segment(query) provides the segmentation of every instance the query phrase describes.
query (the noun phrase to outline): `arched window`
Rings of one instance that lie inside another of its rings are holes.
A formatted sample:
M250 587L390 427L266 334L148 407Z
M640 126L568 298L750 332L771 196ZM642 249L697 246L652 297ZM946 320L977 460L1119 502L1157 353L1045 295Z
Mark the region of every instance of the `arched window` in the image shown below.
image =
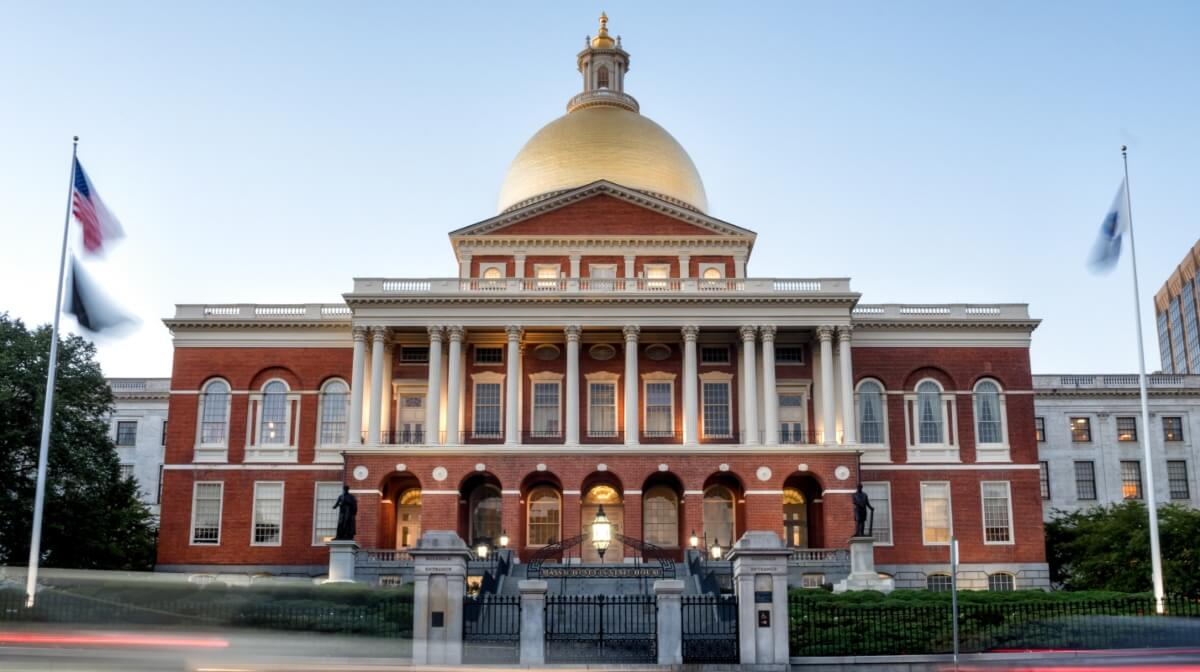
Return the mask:
M333 380L326 383L321 391L319 445L335 445L347 443L348 438L349 392L345 383L340 380Z
M600 66L597 71L597 88L609 88L609 72L606 66Z
M950 575L946 574L932 574L927 576L927 590L934 592L946 592L951 590L952 584Z
M482 275L483 279L492 280L502 279L503 275L501 269L494 266L493 267L489 267L484 270Z
M1003 436L1000 389L995 382L988 380L982 380L976 386L974 392L974 407L976 426L976 437L977 443L988 444L1003 444Z
M556 543L559 537L561 514L561 501L557 490L549 486L539 486L530 492L528 496L527 531L527 546L534 546L546 545Z
M931 380L927 380L920 383L917 387L917 396L919 427L918 442L924 444L940 444L945 443L943 428L944 424L941 397L942 388L939 384Z
M259 443L263 445L276 445L287 444L288 440L287 423L288 402L287 397L288 387L283 381L273 380L263 387L260 432Z
M882 387L878 382L871 380L861 382L858 389L858 407L859 439L860 443L869 444L884 444L884 428L883 415L884 401Z
M734 513L735 501L733 494L727 487L720 485L714 485L705 490L703 502L703 527L707 543L711 546L713 544L720 544L724 549L728 549L735 540L735 517Z
M502 505L501 492L496 486L485 484L473 490L470 497L471 526L470 535L472 548L484 543L490 546L498 546L501 530L501 515Z
M203 388L200 433L200 445L224 445L227 439L228 419L228 413L230 398L230 390L228 384L221 380L213 380Z
M1000 572L988 576L988 591L1009 592L1014 590L1015 579L1013 575L1008 573Z
M643 533L646 542L662 547L678 547L678 499L674 490L665 485L657 485L647 490L643 498Z
M715 267L709 267L704 270L702 276L703 280L719 280L723 277L720 269Z
M783 499L784 535L786 545L795 548L804 548L809 546L808 532L807 505L803 493L798 489L789 487L783 490Z

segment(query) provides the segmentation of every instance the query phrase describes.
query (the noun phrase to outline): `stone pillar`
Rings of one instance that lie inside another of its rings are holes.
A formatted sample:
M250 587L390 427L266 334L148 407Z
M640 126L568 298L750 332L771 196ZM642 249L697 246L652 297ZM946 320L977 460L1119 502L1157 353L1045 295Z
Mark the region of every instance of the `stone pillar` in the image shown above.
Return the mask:
M449 340L448 353L448 368L446 430L446 444L453 445L461 443L460 426L460 409L462 398L462 345L465 335L464 329L460 326L451 326L446 329Z
M565 328L566 340L566 347L565 412L565 444L570 446L579 445L580 429L580 400L579 357L581 330L580 325L570 325Z
M569 278L577 278L581 277L581 270L580 266L581 258L581 254L577 253L573 253L569 255Z
M699 432L698 415L698 387L697 346L698 328L694 326L686 326L681 329L684 340L683 397L683 445L696 445Z
M518 586L520 594L520 636L519 663L524 666L535 665L543 665L545 661L545 608L547 589L547 582L543 580L527 580L519 581Z
M466 279L470 278L472 262L472 254L461 253L460 256L460 279Z
M679 270L679 277L682 279L687 279L690 275L690 254L678 254Z
M851 352L851 339L852 327L848 325L838 327L837 334L838 338L842 417L843 439L843 444L857 444L857 423L853 398L853 378Z
M525 261L526 257L524 253L516 253L514 256L514 274L516 278L521 279L526 277Z
M429 326L428 331L430 339L429 347L428 376L426 402L425 443L431 445L440 444L440 438L441 363L442 328L438 326Z
M747 255L744 252L739 254L735 254L734 258L735 264L735 278L745 278L745 268Z
M849 541L851 565L851 571L848 577L834 585L833 592L840 593L852 590L873 590L888 593L894 590L894 580L881 578L875 567L873 552L874 541L873 537L851 537Z
M412 664L417 665L443 664L448 665L462 664L462 609L465 590L467 561L471 553L465 544L453 531L427 531L422 535L416 547L409 550L414 560L414 591Z
M334 540L327 543L330 551L328 578L322 583L354 583L355 565L356 554L359 548L358 544L352 540Z
M520 445L519 406L519 379L520 341L522 334L522 330L520 326L511 325L506 327L507 342L506 363L506 388L504 404L505 412L505 445Z
M837 442L835 403L834 398L834 379L832 346L833 328L828 326L822 326L817 329L817 336L820 344L821 368L821 396L823 423L823 443L828 446Z
M654 582L653 587L657 602L657 645L659 665L683 665L682 642L682 595L684 591L684 581L676 579L663 579Z
M739 332L743 341L743 348L744 364L742 373L744 380L744 400L743 404L744 412L744 438L742 442L745 445L756 445L760 444L757 404L756 358L755 345L757 333L756 327L747 325L740 328Z
M640 444L639 421L639 405L638 342L640 328L636 325L626 325L623 330L625 342L624 428L625 436L625 445L636 445Z
M364 384L366 375L365 364L365 356L367 329L361 326L355 326L352 331L354 341L351 375L351 399L350 414L348 421L347 443L355 446L362 443L362 413L364 394Z
M383 372L385 343L388 331L383 327L373 327L371 333L372 338L371 377L371 405L369 411L368 434L368 444L376 446L380 445L381 415L383 400Z
M789 664L788 616L787 607L787 562L791 552L775 532L748 531L734 546L729 556L733 564L733 580L738 603L740 661L742 665L761 665L784 666Z
M764 444L769 445L777 445L779 432L778 411L778 392L776 382L775 343L776 328L772 325L760 326L760 332L762 340L763 374L763 396L765 433Z
M635 255L624 255L624 268L623 270L624 276L627 280L631 280L635 278ZM632 285L637 286L635 281Z

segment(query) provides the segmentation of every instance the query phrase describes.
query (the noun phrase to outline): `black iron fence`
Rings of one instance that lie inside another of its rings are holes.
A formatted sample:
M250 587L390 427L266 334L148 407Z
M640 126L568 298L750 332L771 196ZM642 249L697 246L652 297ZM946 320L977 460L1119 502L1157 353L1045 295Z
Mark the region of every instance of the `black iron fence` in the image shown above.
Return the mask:
M1152 597L1125 597L1112 599L1015 601L984 604L959 604L960 651L965 653L1012 650L1141 648L1191 645L1200 640L1200 620L1191 623L1157 617ZM937 654L953 652L952 625L950 604L902 606L829 604L792 596L789 605L789 631L791 656L816 656ZM1200 601L1179 597L1167 598L1166 611L1169 616L1200 618Z
M657 663L657 603L654 595L632 595L624 596L548 595L545 610L545 627L546 663Z
M739 663L739 653L737 600L735 596L705 595L682 597L682 654L684 663Z
M519 655L521 610L520 597L516 595L483 594L463 598L463 662L475 664L519 664Z

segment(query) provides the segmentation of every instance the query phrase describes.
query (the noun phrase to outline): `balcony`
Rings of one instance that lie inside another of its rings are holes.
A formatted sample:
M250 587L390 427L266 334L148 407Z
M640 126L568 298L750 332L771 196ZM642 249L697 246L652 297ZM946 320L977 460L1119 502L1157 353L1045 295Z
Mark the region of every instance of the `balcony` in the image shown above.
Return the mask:
M1139 374L1111 374L1109 375L1033 375L1033 387L1037 390L1072 389L1131 389L1136 390L1139 386ZM1200 375L1162 374L1147 374L1147 387L1153 389L1200 389Z
M674 295L744 294L794 295L850 294L849 278L730 278L715 280L688 278L550 278L505 278L501 279L461 278L396 279L386 278L356 278L353 294L368 296L449 296L502 294L507 295L572 294L619 295L631 294Z

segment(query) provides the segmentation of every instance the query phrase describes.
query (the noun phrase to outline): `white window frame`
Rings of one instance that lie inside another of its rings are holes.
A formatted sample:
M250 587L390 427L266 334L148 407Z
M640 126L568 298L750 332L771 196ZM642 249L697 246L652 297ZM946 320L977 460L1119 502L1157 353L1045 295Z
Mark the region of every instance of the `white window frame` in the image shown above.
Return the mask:
M506 375L496 372L482 372L472 374L472 399L470 437L475 438L484 438L493 439L504 438L506 430L505 423L506 419L505 412L506 399L504 379ZM482 434L477 432L479 414L478 413L478 387L482 384L494 384L499 386L500 395L498 431L494 434Z
M619 383L620 378L619 374L608 372L596 372L585 375L587 387L587 437L592 438L616 438L620 436L619 396L620 392ZM600 384L611 385L613 389L613 400L612 411L613 415L612 436L605 436L600 433L592 433L605 431L603 430L594 430L592 423L592 413L594 406L592 400L592 384Z
M669 485L660 482L646 489L643 495L642 526L644 531L647 525L647 515L650 509L645 504L657 490L669 493L674 505L674 516L675 538L669 543L661 543L648 539L651 535L647 533L643 534L649 542L663 548L678 549L680 524L679 509L680 499L679 494ZM663 523L654 522L655 525L662 525Z
M191 504L191 518L189 536L189 546L213 547L221 545L223 522L223 505L224 481L195 481L193 485L193 494ZM218 485L220 489L220 494L218 498L217 515L217 538L215 543L196 542L196 518L198 489L203 485Z
M301 395L293 390L286 380L276 377L264 382L257 391L249 395L249 402L254 410L252 423L248 428L245 455L245 462L286 462L293 463L298 461L298 446L299 432L295 430L300 426L301 407L300 403ZM285 411L283 427L286 433L284 443L265 445L261 443L265 392L266 387L275 381L284 384Z
M775 343L776 362L777 366L799 366L805 364L806 360L805 349L802 343L787 342L781 343ZM780 350L785 349L796 349L801 354L798 361L785 360L780 358Z
M113 419L112 429L114 445L119 448L136 448L138 441L138 433L140 429L138 419L134 418L127 418L117 417ZM124 444L118 443L120 435L120 423L134 423L133 442L128 444Z
M876 378L869 377L861 379L854 387L854 420L856 433L862 450L862 463L890 463L891 459L889 434L890 430L889 420L888 393L887 388L882 381ZM861 402L860 391L862 386L869 383L877 384L880 392L881 414L880 427L882 443L866 443L862 442L861 421Z
M282 546L282 538L284 525L285 481L255 481L252 494L252 508L250 522L250 545L256 547L277 547ZM278 540L274 542L255 542L257 520L258 496L259 487L263 485L279 486L279 531Z
M777 401L784 396L801 396L801 427L806 443L811 436L809 412L810 400L810 388L808 384L798 384L794 382L784 382L777 384L776 397ZM777 423L781 426L785 422L783 408L781 404L777 409ZM780 439L782 442L782 427L777 427ZM790 442L783 445L804 445Z
M880 547L890 547L895 545L895 531L893 523L893 512L894 504L892 498L891 482L887 481L865 481L861 484L864 486L864 491L872 487L885 489L887 493L886 497L888 502L887 517L887 522L889 533L889 540L885 542L877 539L874 541L874 545Z
M329 541L318 536L318 532L319 528L318 523L319 517L322 510L320 506L321 502L320 493L322 486L331 487L335 493L334 501L336 502L336 496L341 494L342 483L335 481L319 481L314 484L314 503L312 525L312 546L325 546ZM334 533L330 536L330 540L336 537L336 525L337 517L334 513ZM333 507L329 507L331 511Z
M732 382L733 374L727 372L716 371L698 374L699 383L697 392L699 421L701 426L700 435L702 439L736 439L736 433L733 421L733 408L734 404ZM704 406L704 387L705 383L724 384L727 389L727 397L728 401L726 419L729 430L728 434L722 435L713 435L709 434L705 419Z
M1013 592L1017 590L1017 582L1016 575L1011 572L1004 571L992 572L987 576L988 584L987 588L989 592ZM991 582L994 577L998 577L1000 576L1004 576L1009 578L1012 587L1008 590L993 590Z
M1004 388L999 381L992 378L981 378L974 386L972 392L972 411L976 444L976 462L984 463L1011 462L1011 455L1007 420L1006 399ZM978 393L979 387L987 382L996 387L1001 439L999 443L984 443L979 440L980 434L980 426Z
M491 344L487 343L479 344L473 344L471 360L475 366L488 366L503 367L505 364L506 355L504 346L499 344ZM487 361L480 361L478 353L481 348L488 350L499 350L501 354L500 361L495 362Z
M950 543L949 539L954 536L952 493L949 481L921 481L920 486L921 519L922 535L922 546L948 546ZM947 541L928 541L926 537L927 525L925 513L926 490L928 486L945 486L947 509Z
M642 374L641 405L641 433L644 438L673 438L675 434L675 384L676 374L659 371ZM669 427L665 430L650 430L648 423L649 400L648 389L649 384L667 384L670 390L669 395L670 402L669 421Z
M350 419L350 401L351 389L349 383L340 378L331 378L322 384L318 397L316 435L316 444L318 451L324 448L341 448L348 444L355 443L349 435ZM341 443L324 443L322 439L324 433L323 429L325 409L325 404L328 387L335 383L340 383L345 386L346 393L346 432L345 441Z
M197 406L197 415L195 429L193 461L198 463L202 462L219 463L227 462L227 455L230 432L230 422L233 393L232 387L226 379L218 377L207 379L201 386ZM219 442L202 443L205 406L208 396L208 387L218 382L224 384L226 388L226 396L224 412L224 424L225 430L223 439Z
M529 542L532 522L529 512L534 502L532 496L536 491L544 489L553 493L557 497L559 516L558 514L557 532L555 536L555 541L562 542L562 530L564 514L564 497L562 492L553 486L544 483L531 488L525 499L526 500L525 539L525 546L528 548L542 548L548 545L540 543L534 544Z
M563 416L563 375L555 372L540 372L529 375L530 383L529 395L530 413L530 438L559 438L563 436L564 425ZM552 434L550 430L541 430L536 426L537 410L535 387L540 384L545 385L553 385L558 389L556 394L557 400L555 415L557 429Z
M957 400L954 391L948 392L940 382L933 378L927 377L918 381L911 390L904 393L904 412L908 462L961 463L958 438L957 409ZM920 443L920 413L918 388L926 382L933 382L940 391L939 397L942 431L942 441L938 443Z
M504 262L480 262L478 271L480 280L492 281L494 282L506 279L507 264ZM485 275L491 270L496 270L499 274L499 278L489 278Z
M412 344L410 345L401 345L399 356L396 361L401 364L429 364L429 347L426 345L420 345ZM411 358L405 356L408 352L417 353L424 353L424 358Z
M1013 507L1011 485L1011 481L980 481L981 502L981 529L984 545L1008 546L1015 545L1015 528L1013 518ZM988 524L986 502L987 497L986 490L989 485L1003 485L1006 492L1008 541L987 541L987 535Z
M726 343L710 343L706 344L699 344L697 354L697 366L732 366L735 358L731 351L730 345ZM717 362L705 362L703 356L703 352L705 348L710 349L723 349L726 353L726 360Z

